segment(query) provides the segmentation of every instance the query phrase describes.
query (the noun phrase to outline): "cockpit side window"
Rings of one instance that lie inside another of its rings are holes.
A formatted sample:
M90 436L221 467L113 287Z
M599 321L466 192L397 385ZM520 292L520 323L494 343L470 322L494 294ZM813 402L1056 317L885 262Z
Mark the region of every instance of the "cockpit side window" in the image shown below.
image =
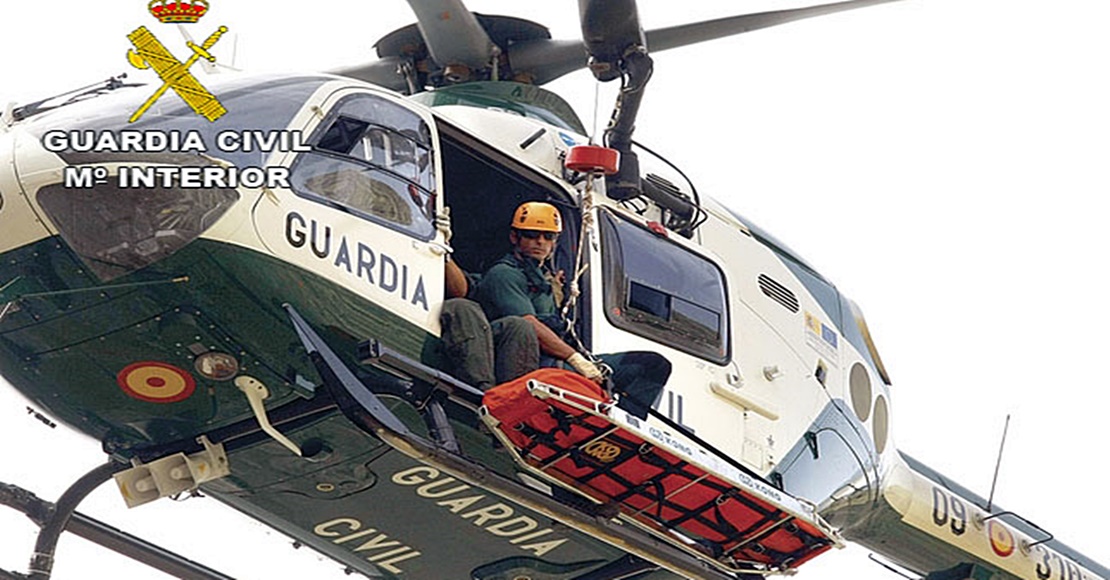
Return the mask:
M605 213L602 221L602 238L605 250L604 269L606 314L611 323L618 327L719 364L727 363L729 356L727 294L723 275L719 268L709 260L634 224Z
M356 94L339 102L309 141L312 151L301 154L291 170L291 184L296 194L324 202L423 239L429 239L434 236L433 218L435 210L435 172L430 130L420 116L383 98L367 94Z

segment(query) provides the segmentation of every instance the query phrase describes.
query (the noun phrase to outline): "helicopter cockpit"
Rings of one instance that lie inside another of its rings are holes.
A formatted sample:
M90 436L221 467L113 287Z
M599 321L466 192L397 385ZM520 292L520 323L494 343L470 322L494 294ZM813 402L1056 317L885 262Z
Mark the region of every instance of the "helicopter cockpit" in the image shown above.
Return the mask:
M231 108L221 124L198 123L183 103L164 102L133 124L126 119L150 95L129 86L43 110L28 119L27 132L41 142L54 144L53 151L70 166L149 164L211 166L231 164L241 169L264 167L269 153L243 144L218 147L219 133L228 127L250 126L266 133L285 130L306 101L328 78L316 77L274 78L265 75L222 80L221 98ZM107 177L106 171L95 182L76 190L70 182L49 183L40 189L36 198L63 236L91 270L103 281L117 278L165 258L187 245L213 224L242 196L230 182L212 187L185 187L160 181L141 189ZM143 141L129 142L127 136L143 136Z

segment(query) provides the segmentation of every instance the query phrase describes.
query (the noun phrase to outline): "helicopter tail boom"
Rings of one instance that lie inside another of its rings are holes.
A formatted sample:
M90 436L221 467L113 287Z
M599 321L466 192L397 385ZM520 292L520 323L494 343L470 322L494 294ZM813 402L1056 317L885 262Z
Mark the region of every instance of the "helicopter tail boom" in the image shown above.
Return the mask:
M843 530L846 537L885 555L906 568L926 574L976 567L988 570L1007 578L1074 578L1088 580L1101 580L1110 577L1110 571L1057 540L1049 533L1013 512L989 505L986 500L911 457L903 453L896 456L895 465L886 476L879 505L862 526Z

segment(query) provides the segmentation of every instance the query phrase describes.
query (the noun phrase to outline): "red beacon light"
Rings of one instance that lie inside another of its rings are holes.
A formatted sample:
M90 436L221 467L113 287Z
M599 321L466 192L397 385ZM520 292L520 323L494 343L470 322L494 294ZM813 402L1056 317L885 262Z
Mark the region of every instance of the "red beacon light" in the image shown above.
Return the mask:
M619 152L615 149L594 145L577 145L570 148L564 164L566 168L579 173L611 175L617 173L619 166Z
M655 221L650 221L645 224L650 231L658 236L666 238L670 236L667 229L664 225L659 222Z

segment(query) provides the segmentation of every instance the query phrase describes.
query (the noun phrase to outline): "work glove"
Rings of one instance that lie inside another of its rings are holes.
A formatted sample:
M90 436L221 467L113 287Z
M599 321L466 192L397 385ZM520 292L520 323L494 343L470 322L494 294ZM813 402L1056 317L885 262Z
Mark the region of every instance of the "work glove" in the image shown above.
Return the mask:
M581 353L576 352L566 359L566 362L572 366L578 373L593 381L599 382L603 380L604 375L600 367L584 357Z
M436 212L434 222L436 230L442 233L444 243L450 247L450 244L453 233L451 227L450 208L445 206L442 210Z

